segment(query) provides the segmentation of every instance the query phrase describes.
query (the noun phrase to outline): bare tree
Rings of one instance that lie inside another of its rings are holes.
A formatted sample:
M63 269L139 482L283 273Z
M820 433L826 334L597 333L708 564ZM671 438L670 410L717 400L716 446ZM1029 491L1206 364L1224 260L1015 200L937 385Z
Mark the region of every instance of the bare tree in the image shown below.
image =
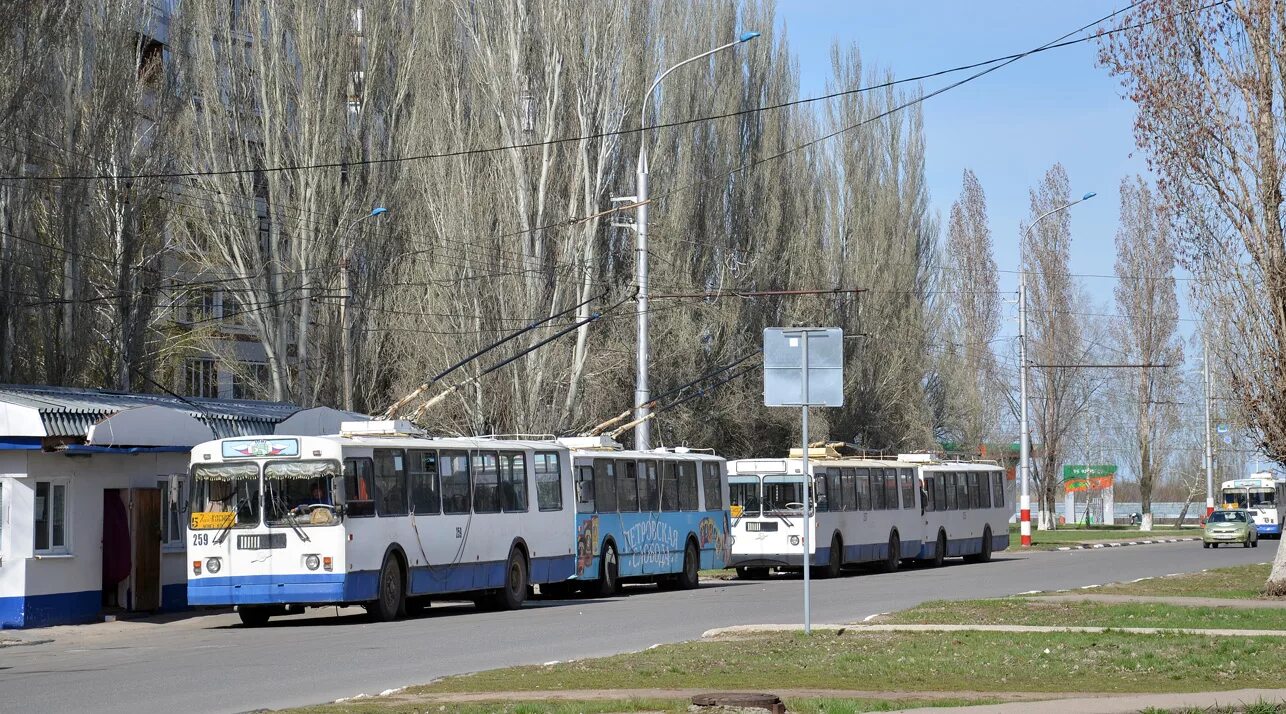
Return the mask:
M1021 228L1024 237L1023 270L1027 274L1028 328L1027 333L1031 380L1029 386L1034 414L1032 436L1035 466L1033 477L1038 494L1038 526L1041 530L1052 528L1061 471L1069 439L1075 435L1079 419L1089 409L1095 388L1085 369L1093 353L1094 341L1077 315L1075 307L1082 300L1069 272L1071 236L1070 215L1066 210L1050 215L1029 231L1025 223ZM1069 203L1068 177L1061 164L1055 164L1046 174L1039 188L1031 192L1031 218Z
M1195 0L1145 0L1120 18L1121 32L1104 39L1101 60L1122 78L1127 92L1140 108L1134 134L1160 178L1159 187L1173 214L1184 262L1201 280L1201 295L1212 317L1229 325L1228 339L1210 343L1214 354L1231 369L1234 390L1247 422L1264 452L1276 459L1286 458L1286 308L1286 240L1282 218L1283 138L1286 134L1286 113L1281 102L1283 69L1286 64L1286 5L1279 0L1238 0L1205 8ZM1286 553L1279 553L1269 580L1270 591L1286 593Z
M993 344L1000 325L1000 297L992 237L988 222L985 193L973 171L966 169L963 175L961 192L951 209L941 285L950 317L945 334L949 341L944 347L959 359L951 418L955 427L954 440L976 453L994 434L999 422L1000 392Z
M1178 311L1174 275L1174 241L1164 212L1155 202L1151 188L1138 176L1122 180L1120 222L1116 237L1116 303L1122 316L1116 326L1115 343L1127 360L1142 365L1132 376L1127 407L1135 421L1132 468L1140 486L1143 530L1152 530L1152 491L1166 464L1177 412L1175 403L1182 346L1177 333Z

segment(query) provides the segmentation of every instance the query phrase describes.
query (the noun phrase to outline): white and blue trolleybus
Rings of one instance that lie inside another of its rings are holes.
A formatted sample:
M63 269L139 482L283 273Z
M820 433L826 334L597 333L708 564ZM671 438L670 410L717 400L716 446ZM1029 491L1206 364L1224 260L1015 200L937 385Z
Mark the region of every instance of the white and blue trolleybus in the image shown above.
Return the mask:
M488 609L520 608L534 584L550 592L579 590L608 595L626 580L694 588L698 567L724 568L727 541L726 484L722 458L669 451L632 452L543 439L425 438L405 422L346 422L338 435L313 437L281 435L217 440L198 445L192 452L188 546L188 602L197 606L235 606L244 623L258 626L273 616L316 606L361 604L378 620L391 620L426 607L432 598L469 599Z
M809 538L809 565L822 577L836 577L846 565L874 564L886 571L896 570L905 559L940 564L945 557L961 556L970 561L988 561L994 551L1009 547L1004 471L994 464L937 461L923 454L905 454L893 459L843 455L832 446L810 449L811 494L815 511ZM763 577L773 570L795 570L803 567L803 480L800 450L794 448L787 459L752 459L729 462L729 481L733 540L730 564L743 579Z
M1223 481L1220 486L1222 507L1227 508L1236 508L1245 509L1251 512L1255 528L1260 536L1280 538L1282 533L1282 520L1280 510L1280 492L1286 491L1286 481L1279 480L1270 472L1259 472L1245 478Z

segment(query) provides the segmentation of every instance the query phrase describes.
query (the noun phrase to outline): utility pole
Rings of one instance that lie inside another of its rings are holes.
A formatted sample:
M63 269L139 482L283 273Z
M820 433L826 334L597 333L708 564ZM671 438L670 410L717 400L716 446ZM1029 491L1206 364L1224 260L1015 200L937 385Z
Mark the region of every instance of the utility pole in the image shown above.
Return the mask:
M1205 394L1205 460L1206 482L1206 514L1208 519L1214 510L1213 471L1213 448L1211 436L1211 379L1207 345L1205 336L1203 333L1203 363Z
M1030 441L1028 411L1028 374L1026 312L1026 275L1022 272L1019 279L1019 325L1020 369L1020 482L1021 486L1020 507L1020 542L1022 547L1030 547L1032 542L1029 485Z

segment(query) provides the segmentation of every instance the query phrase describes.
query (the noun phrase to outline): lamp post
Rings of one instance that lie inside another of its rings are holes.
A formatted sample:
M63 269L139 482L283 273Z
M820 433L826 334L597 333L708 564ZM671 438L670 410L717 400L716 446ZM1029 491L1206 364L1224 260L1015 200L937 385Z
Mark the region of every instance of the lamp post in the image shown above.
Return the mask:
M1026 270L1020 270L1019 293L1020 394L1020 477L1021 485L1020 508L1020 539L1022 547L1031 547L1031 521L1029 484L1030 454L1030 435L1028 409L1028 376L1029 366L1026 347L1027 332L1026 325ZM1020 249L1020 255L1030 236L1032 229L1047 217L1095 197L1096 193L1088 192L1080 199L1041 214L1026 229Z
M388 209L384 207L376 207L369 213L351 222L341 234L340 280L341 298L339 309L340 313L342 373L343 385L342 394L343 410L353 411L354 368L351 350L351 330L349 304L351 297L350 268L349 264L350 254L350 246L347 241L348 234L356 225L364 220L386 213Z
M640 145L636 177L636 195L631 199L638 204L636 219L635 276L638 287L636 302L637 334L636 377L634 401L634 420L644 419L650 411L646 406L650 399L648 379L649 359L648 328L649 295L648 284L648 164L646 131L640 134ZM679 62L657 76L644 96L640 116L640 129L646 129L647 111L648 102L656 88L665 77L680 67L759 37L761 33L747 30L734 41ZM650 449L650 422L644 421L637 426L635 433L635 449L642 450Z

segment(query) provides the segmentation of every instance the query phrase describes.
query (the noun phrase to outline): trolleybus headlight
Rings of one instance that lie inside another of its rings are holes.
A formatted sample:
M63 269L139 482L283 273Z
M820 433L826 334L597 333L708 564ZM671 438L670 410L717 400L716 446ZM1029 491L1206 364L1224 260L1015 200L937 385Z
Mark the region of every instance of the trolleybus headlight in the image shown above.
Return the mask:
M319 556L315 554L310 554L305 557L305 565L308 570L317 570L321 564Z
M789 540L792 546L798 546L800 543L800 537L795 535L791 535Z
M221 569L221 559L217 557L212 557L207 559L206 566L207 571L211 574L217 574Z

